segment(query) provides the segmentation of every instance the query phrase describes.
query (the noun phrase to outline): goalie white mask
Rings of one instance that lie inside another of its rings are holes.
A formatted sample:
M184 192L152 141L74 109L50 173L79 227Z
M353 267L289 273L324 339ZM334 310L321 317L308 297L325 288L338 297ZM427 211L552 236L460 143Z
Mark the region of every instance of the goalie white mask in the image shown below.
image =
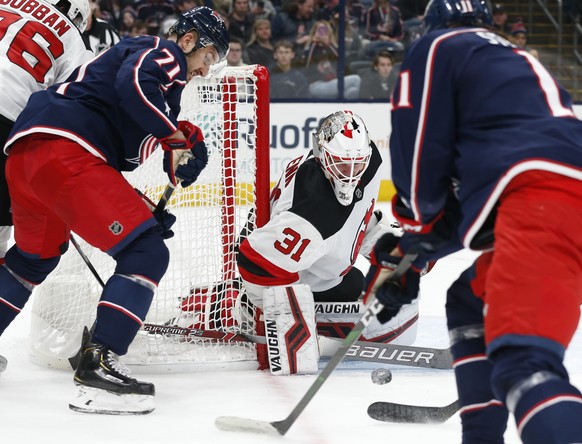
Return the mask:
M342 205L347 206L352 203L355 189L368 166L372 151L367 130L362 119L350 111L345 110L333 113L325 118L314 136L314 154L323 170L326 178L330 181L336 197Z
M91 9L89 4L89 0L47 0L47 2L53 5L62 12L66 14L73 24L78 28L81 33L84 32L87 26L88 19L91 14Z

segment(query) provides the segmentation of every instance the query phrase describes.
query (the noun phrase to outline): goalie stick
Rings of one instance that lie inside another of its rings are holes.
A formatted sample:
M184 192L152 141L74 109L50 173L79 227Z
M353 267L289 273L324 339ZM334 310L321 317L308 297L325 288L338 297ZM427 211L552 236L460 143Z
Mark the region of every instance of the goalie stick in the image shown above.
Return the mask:
M386 402L374 402L368 408L367 413L371 418L379 421L397 423L411 423L415 424L426 423L431 423L436 424L445 422L459 410L460 406L459 399L446 406L437 407L409 405Z
M226 431L240 431L271 435L285 435L300 415L346 354L351 346L355 343L364 329L384 306L376 299L375 295L371 295L371 300L363 315L359 321L346 337L336 352L308 390L288 416L284 420L268 422L239 417L223 416L216 418L215 424L218 429ZM407 253L402 259L397 267L388 279L396 281L408 270L417 255L416 253Z
M102 288L104 288L105 284L89 259L85 254L71 232L70 238L71 242L87 266ZM176 186L171 183L167 184L165 189L153 212L154 213L163 211L175 190ZM70 365L73 370L76 370L80 360L82 350L80 346L76 354L68 359ZM94 321L90 329L90 335L94 332L96 323Z
M386 364L447 370L452 368L452 360L450 348L443 349L405 345L398 345L361 341L356 341L347 351L345 357L346 361L372 362L378 364ZM206 339L227 342L244 342L264 345L267 341L265 336L255 335L239 332L229 332L217 330L210 330L187 327L182 327L175 325L160 325L147 323L142 326L143 330L150 334L171 335L183 336L187 338ZM332 342L334 346L341 343L340 339L319 336L318 340L320 347L324 345L328 347Z

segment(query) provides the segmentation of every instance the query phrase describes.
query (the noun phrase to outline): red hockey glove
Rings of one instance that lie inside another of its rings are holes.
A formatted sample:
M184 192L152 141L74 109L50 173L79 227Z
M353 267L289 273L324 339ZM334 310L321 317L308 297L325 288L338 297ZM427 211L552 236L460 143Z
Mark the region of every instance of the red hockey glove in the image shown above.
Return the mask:
M397 315L403 305L412 303L418 296L421 271L418 268L410 267L407 272L403 274L397 282L390 280L389 278L400 263L401 257L391 255L392 251L397 248L399 239L390 234L385 234L376 244L370 258L371 264L370 268L365 278L364 289L364 303L373 293L384 308L378 313L377 318L380 323L385 323Z
M163 168L173 185L177 185L179 179L181 179L181 187L189 187L198 177L207 164L208 160L208 155L202 132L198 127L187 121L180 121L177 128L185 135L186 139L170 139L168 138L160 140L164 154Z
M156 204L151 199L136 188L135 189L140 196L144 202L152 212L158 224L155 228L157 233L164 239L168 239L174 237L174 232L170 229L176 221L176 216L165 210L160 211L156 210Z

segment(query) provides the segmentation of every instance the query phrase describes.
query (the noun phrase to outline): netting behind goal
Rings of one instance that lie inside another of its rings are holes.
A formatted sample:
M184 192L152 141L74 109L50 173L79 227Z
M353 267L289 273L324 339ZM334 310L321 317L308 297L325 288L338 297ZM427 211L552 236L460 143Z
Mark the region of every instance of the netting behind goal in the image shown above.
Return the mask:
M191 121L203 130L209 153L209 163L195 184L185 189L178 187L166 207L178 217L174 228L175 236L166 241L171 255L169 268L161 282L146 319L146 324L151 331L141 329L124 360L128 364L196 364L246 362L252 367L256 358L255 346L248 343L206 339L182 334L168 334L167 326L176 326L185 329L255 333L254 311L240 291L235 260L235 251L241 231L249 221L261 225L268 219L269 175L269 107L268 74L265 68L253 65L239 68L228 68L220 77L192 80L184 91L180 118ZM31 345L33 359L41 364L63 368L68 366L67 358L75 355L80 344L83 327L92 325L102 287L72 244L58 267L33 294ZM162 169L162 152L158 148L139 169L125 175L133 185L157 203L169 180ZM105 282L113 272L115 263L111 258L77 238L82 249ZM187 331L174 328L173 333Z

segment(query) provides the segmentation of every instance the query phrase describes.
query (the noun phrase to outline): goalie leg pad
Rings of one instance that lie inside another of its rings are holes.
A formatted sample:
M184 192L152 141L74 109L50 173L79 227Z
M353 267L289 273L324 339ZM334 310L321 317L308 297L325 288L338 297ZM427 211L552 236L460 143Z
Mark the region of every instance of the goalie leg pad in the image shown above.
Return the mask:
M264 308L264 320L267 339L267 346L269 366L272 374L277 375L302 374L311 374L317 372L319 357L315 319L313 296L309 286L303 284L294 286L271 287L265 289L263 302Z

